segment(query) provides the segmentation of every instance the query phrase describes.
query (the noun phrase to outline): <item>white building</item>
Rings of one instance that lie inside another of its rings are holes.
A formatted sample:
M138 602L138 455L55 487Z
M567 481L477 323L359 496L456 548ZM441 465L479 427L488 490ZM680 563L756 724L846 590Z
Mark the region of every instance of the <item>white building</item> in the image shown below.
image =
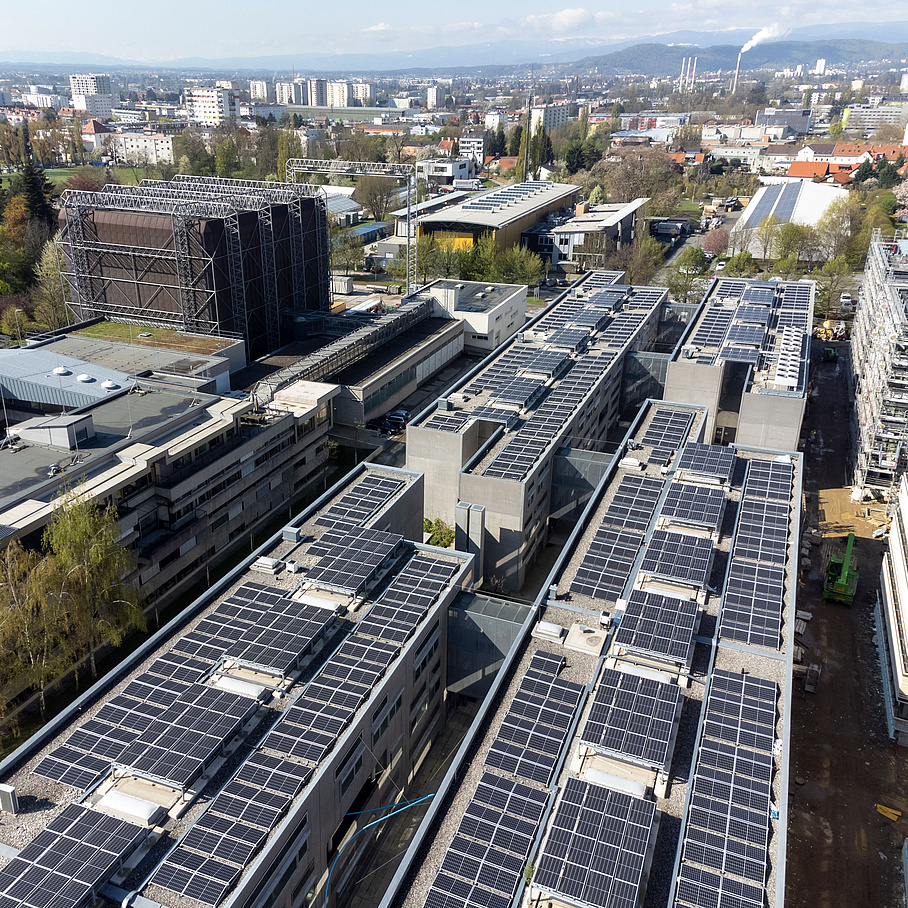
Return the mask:
M70 87L72 95L108 95L112 94L111 84L109 75L103 74L72 74L70 77Z
M435 109L442 105L440 103L440 99L443 104L444 97L443 90L436 86L430 86L427 90L427 109Z
M353 93L351 84L344 81L338 82L328 82L326 90L326 105L329 107L347 107L352 106L353 98Z
M567 122L569 118L569 109L567 104L559 104L555 105L542 105L532 107L530 111L530 129L531 135L535 134L541 124L549 133L555 128Z
M237 92L226 89L213 87L185 88L184 97L190 121L206 126L216 126L237 115L238 101Z
M468 131L463 133L459 141L459 150L461 157L470 158L475 162L481 166L484 162L484 153L486 133L484 130Z
M883 125L894 125L900 128L908 125L908 103L874 104L851 105L845 109L842 118L842 124L848 132L857 132L870 135Z
M307 103L311 106L327 106L327 88L328 84L327 80L321 79L309 79L307 82Z
M355 82L351 83L352 93L354 101L358 102L363 106L370 106L374 103L376 91L374 83Z
M278 82L275 86L275 99L277 104L285 106L290 105L301 105L307 103L304 95L305 89L305 85L298 82Z
M508 126L507 117L507 113L500 110L492 110L485 113L484 124L487 131L496 131L500 127L506 130Z
M67 106L67 99L61 95L53 93L39 92L29 92L20 97L27 104L35 107L61 109L59 108Z
M145 134L124 133L111 136L110 148L116 161L134 164L141 164L156 165L164 163L173 163L173 137L160 134L149 135Z
M274 92L270 83L265 80L252 80L250 83L250 99L253 101L259 100L269 102L274 100Z

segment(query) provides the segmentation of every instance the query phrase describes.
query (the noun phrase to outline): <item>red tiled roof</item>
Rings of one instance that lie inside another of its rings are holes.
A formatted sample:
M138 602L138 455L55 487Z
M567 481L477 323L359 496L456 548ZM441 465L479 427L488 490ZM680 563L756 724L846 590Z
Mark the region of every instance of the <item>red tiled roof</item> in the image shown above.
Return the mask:
M807 178L824 178L828 176L830 171L830 165L825 162L799 161L795 161L790 164L787 176Z

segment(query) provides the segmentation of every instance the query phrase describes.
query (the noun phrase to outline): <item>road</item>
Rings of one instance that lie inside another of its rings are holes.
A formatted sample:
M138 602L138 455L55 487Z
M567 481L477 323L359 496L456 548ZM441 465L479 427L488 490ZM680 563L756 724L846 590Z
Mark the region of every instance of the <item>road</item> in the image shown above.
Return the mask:
M908 829L908 819L892 823L874 810L878 802L908 812L908 768L886 735L879 663L874 642L873 610L884 543L870 538L882 515L866 517L867 505L852 503L846 475L849 401L842 397L845 363L815 365L815 389L805 422L805 458L806 522L822 530L825 548L854 531L861 578L854 607L821 601L823 551L811 549L811 569L800 583L798 608L813 613L805 634L796 638L807 647L805 662L821 664L822 672L816 694L805 694L796 678L792 710L790 807L786 908L856 908L905 905L900 850Z

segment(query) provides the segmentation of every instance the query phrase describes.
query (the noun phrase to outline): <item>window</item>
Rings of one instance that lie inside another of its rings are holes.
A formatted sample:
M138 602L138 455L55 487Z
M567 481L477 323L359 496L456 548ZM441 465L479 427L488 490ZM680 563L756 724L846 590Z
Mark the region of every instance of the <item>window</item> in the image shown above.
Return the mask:
M402 697L403 689L401 689L389 707L385 701L373 716L372 745L375 746L387 730L393 718L399 711L402 705Z
M340 786L340 796L344 795L352 784L358 772L362 769L363 763L364 746L362 741L359 737L353 744L339 766L335 771L335 778L339 780Z
M438 620L435 625L426 641L416 653L414 660L414 665L413 684L417 682L429 663L437 653L439 648L439 639L440 633Z

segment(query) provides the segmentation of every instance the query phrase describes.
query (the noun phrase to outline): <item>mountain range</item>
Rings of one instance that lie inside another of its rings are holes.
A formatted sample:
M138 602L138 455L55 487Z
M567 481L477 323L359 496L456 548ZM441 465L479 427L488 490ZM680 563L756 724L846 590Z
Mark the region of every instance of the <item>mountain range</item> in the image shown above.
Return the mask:
M751 28L713 32L688 30L659 35L646 35L605 43L597 39L574 39L495 42L400 52L357 54L323 54L307 52L267 56L211 58L198 57L140 62L92 53L0 51L0 64L63 70L90 66L108 69L200 71L258 73L383 73L427 71L440 75L482 71L485 75L533 66L575 64L575 69L597 67L618 72L645 72L656 76L679 73L683 56L699 55L699 71L734 68L739 48L755 34ZM908 21L883 23L856 22L794 28L783 39L759 44L742 58L742 69L789 66L825 57L831 65L878 59L898 59L908 56Z

